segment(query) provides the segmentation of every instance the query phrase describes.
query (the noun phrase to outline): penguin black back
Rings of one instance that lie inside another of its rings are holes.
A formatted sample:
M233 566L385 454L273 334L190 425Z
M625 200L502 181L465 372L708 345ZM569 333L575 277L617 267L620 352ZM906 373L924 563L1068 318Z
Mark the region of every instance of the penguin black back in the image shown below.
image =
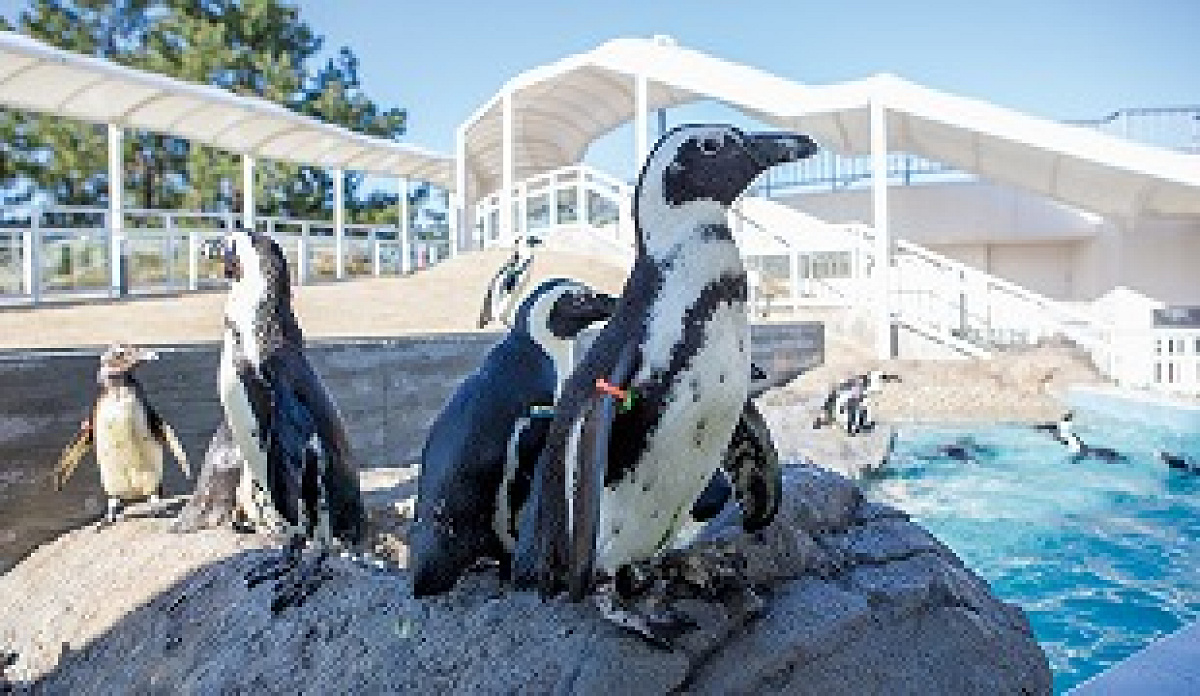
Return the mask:
M574 338L584 328L611 315L615 300L572 280L557 278L544 281L523 299L513 317L511 330L491 349L478 369L460 384L430 428L422 454L415 521L408 540L413 553L414 593L417 597L448 591L470 565L483 556L507 562L514 518L527 496L529 476L545 433L547 418L538 414L552 410L558 386L574 360L571 351Z

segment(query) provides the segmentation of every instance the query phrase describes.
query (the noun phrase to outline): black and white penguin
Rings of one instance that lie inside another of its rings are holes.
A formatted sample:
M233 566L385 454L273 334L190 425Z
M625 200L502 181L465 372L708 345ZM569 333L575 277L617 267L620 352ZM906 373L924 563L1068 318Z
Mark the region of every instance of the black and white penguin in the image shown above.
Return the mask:
M246 519L237 506L237 494L245 462L234 442L227 422L223 419L211 438L198 476L194 492L171 524L170 531L182 533L218 527L234 527Z
M415 522L409 534L414 594L417 598L450 590L464 571L481 558L497 559L506 569L515 541L515 514L528 494L529 480L561 386L574 364L573 344L580 331L611 316L616 300L575 280L556 278L543 281L519 303L509 333L490 350L480 366L459 385L428 431L419 474ZM493 291L509 295L513 288L493 285Z
M720 466L749 393L751 373L746 271L727 221L729 207L755 178L774 165L802 159L817 151L809 137L786 134L746 134L733 127L689 125L673 129L658 142L641 171L633 200L637 239L634 265L617 309L566 382L532 481L530 501L521 514L514 578L519 587L537 586L546 595L568 587L572 599L579 600L592 589L594 568L611 577L625 564L653 557L671 546L693 505Z
M1062 441L1072 456L1073 461L1077 462L1087 459L1095 459L1108 462L1124 462L1128 460L1127 456L1112 449L1104 447L1095 447L1085 444L1077 434L1069 433Z
M248 584L286 575L276 586L272 611L300 603L318 587L324 576L321 565L328 551L339 547L344 551L365 543L366 518L357 469L343 422L331 396L305 355L303 336L292 308L290 281L286 260L278 244L268 237L239 227L227 237L224 255L225 275L231 280L225 311L225 325L218 388L232 441L246 461L237 492L238 505L254 526L291 538L283 553L247 575ZM312 542L319 552L306 560L300 553L306 542Z
M869 429L873 426L868 407L868 398L881 391L885 383L902 381L899 375L885 373L880 370L871 370L865 374L854 376L836 384L831 388L813 425L815 430L827 425L838 425L850 436L856 435Z
M534 259L534 249L541 244L540 238L527 236L517 238L513 253L493 276L489 282L478 322L478 328L484 328L495 320L507 324L516 301L529 279L528 271Z
M97 378L99 393L87 418L82 421L80 431L63 452L57 467L54 481L56 490L61 489L93 444L103 488L107 496L107 512L101 524L115 522L122 502L148 498L155 507L162 492L163 448L168 447L186 475L190 476L186 455L173 430L152 407L141 384L131 372L140 362L158 359L155 352L121 343L113 343L101 357Z
M1068 410L1057 422L1037 424L1032 427L1036 430L1050 433L1060 444L1067 445L1069 440L1073 434L1073 412Z
M1163 450L1156 450L1156 456L1171 469L1194 474L1200 474L1200 461L1186 454L1176 454Z

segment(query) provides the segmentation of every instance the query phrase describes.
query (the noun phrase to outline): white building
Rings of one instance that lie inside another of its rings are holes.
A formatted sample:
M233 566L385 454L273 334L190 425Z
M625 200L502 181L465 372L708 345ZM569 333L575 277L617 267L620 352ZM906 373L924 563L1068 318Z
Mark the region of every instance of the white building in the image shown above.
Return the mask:
M841 304L870 317L869 328L881 355L984 355L997 345L1063 334L1088 350L1101 368L1126 383L1192 389L1200 382L1200 333L1178 328L1152 330L1156 309L1200 305L1200 285L1193 270L1200 257L1200 109L1139 110L1120 114L1105 126L1055 123L882 75L844 84L809 87L679 46L667 37L615 40L514 77L460 126L456 140L456 190L463 192L461 216L476 225L459 227L459 246L508 244L514 236L536 230L548 236L584 226L617 247L631 243L627 181L633 173L604 174L579 165L591 144L623 123L632 122L634 161L641 163L649 147L651 112L699 100L720 100L763 124L810 134L827 150L821 156L774 174L755 192L772 197L745 197L732 222L757 276L765 279L759 296L786 310L816 303ZM1169 148L1124 138L1153 118L1160 141L1165 120Z

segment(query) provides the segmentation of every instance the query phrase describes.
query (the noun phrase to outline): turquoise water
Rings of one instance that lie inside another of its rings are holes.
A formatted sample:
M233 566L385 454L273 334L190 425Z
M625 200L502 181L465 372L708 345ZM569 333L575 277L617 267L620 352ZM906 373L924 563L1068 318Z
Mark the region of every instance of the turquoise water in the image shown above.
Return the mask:
M1076 431L1089 445L1113 448L1130 456L1128 463L1088 461L1073 464L1063 448L1047 435L1022 426L923 427L902 429L892 457L892 470L867 483L868 496L906 510L988 581L999 597L1024 608L1053 669L1056 693L1062 693L1164 635L1200 618L1200 476L1171 471L1152 454L1157 447L1200 457L1200 433L1183 434L1136 423L1077 413ZM975 445L975 458L965 462L937 456L937 447L961 438Z

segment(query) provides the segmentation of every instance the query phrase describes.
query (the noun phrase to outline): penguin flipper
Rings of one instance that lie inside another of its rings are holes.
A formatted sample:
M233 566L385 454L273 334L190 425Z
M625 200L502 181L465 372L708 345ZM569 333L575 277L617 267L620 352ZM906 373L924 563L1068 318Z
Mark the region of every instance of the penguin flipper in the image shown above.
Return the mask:
M89 421L83 426L72 441L63 451L55 471L54 482L55 490L61 491L67 481L73 473L82 459L90 449L93 443L93 430Z
M171 450L172 454L180 466L186 477L190 478L192 476L185 451L171 426L164 421L161 424L162 441Z
M782 495L782 467L767 424L753 401L747 400L722 462L722 467L733 484L742 512L742 523L745 530L751 532L757 531L769 525L779 508Z
M571 526L571 540L568 559L568 590L571 601L579 601L591 590L596 558L596 539L600 510L600 494L603 487L609 459L608 453L613 423L617 411L616 396L610 392L599 392L583 412L575 463L569 461L566 465L575 469ZM625 387L633 372L638 344L629 341L621 350L608 382L610 386Z

